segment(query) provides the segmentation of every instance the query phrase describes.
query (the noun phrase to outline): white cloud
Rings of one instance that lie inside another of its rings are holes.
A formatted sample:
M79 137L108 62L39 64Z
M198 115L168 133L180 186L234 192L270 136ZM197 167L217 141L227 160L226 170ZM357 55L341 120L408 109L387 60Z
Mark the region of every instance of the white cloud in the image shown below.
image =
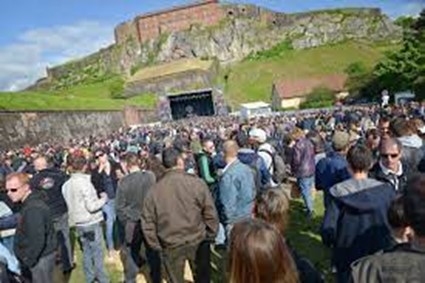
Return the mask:
M15 91L23 88L29 85L39 78L46 75L45 70L47 66L53 66L94 52L103 47L105 47L113 42L113 25L90 21L82 21L73 25L44 28L29 30L19 36L15 42L5 46L0 47L0 90L5 91Z
M420 12L424 9L425 9L425 1L421 0L413 0L411 1L406 1L406 2L401 8L399 12L399 14L408 16L412 16L414 17L418 16Z

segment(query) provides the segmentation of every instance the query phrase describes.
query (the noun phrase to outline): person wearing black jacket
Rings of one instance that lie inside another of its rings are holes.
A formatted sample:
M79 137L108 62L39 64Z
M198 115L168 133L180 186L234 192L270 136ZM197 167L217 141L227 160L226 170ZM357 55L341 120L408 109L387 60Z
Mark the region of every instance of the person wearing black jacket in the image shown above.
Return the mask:
M425 174L417 175L409 181L409 185L402 200L402 206L408 226L409 230L412 231L410 241L406 243L401 243L370 256L365 257L355 262L351 266L351 282L355 283L370 282L424 282L425 272L423 265L425 261L425 210L423 209L425 205Z
M69 233L68 214L68 210L62 194L62 185L67 181L68 177L64 172L54 167L48 168L47 160L43 155L34 160L33 164L37 172L30 181L30 186L31 190L40 192L45 197L45 201L50 210L52 217L54 229L57 236L58 247L60 251L62 267L62 272L67 273L73 269L73 258Z
M29 179L27 175L23 173L12 173L6 177L6 188L8 195L14 203L21 202L22 204L21 213L19 218L15 236L15 242L14 251L21 265L22 272L26 280L33 283L48 283L53 282L53 271L55 263L55 258L56 240L50 211L48 207L45 203L42 196L39 192L33 192L30 190Z
M379 181L390 184L394 189L398 193L403 193L406 189L407 185L407 181L410 173L409 167L404 164L401 160L402 154L402 146L401 142L396 139L392 138L387 138L382 141L379 148L379 160L374 166L369 173L369 177L373 178Z
M154 173L140 169L139 159L136 153L128 153L126 156L126 164L129 174L124 177L119 181L116 196L116 204L117 216L119 220L125 227L125 244L122 248L123 263L124 269L125 282L129 283L136 282L136 276L143 263L147 261L150 267L150 273L152 282L161 282L161 267L158 253L156 253L148 246L141 230L141 217L144 200L148 192L155 183L156 179ZM145 250L145 256L141 254L141 249Z

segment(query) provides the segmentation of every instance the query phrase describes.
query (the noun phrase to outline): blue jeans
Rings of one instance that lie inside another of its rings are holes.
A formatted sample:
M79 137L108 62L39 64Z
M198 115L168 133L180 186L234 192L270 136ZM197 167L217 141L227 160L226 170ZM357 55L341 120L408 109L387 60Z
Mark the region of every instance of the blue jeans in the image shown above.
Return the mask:
M17 274L21 274L21 272L18 260L17 259L14 254L10 253L10 252L6 246L0 243L0 259L4 260L7 265L8 270L9 270Z
M218 245L224 245L226 242L226 235L224 227L222 223L219 223L218 231L217 235L215 239L215 244Z
M13 235L11 236L9 236L1 238L1 242L9 251L12 255L16 255L14 253L14 240L15 236Z
M68 220L68 213L64 213L64 214L53 219L53 224L58 240L58 247L60 250L62 269L64 272L68 272L72 270L73 266L73 257L70 239L70 234Z
M103 206L102 210L104 214L106 223L106 230L105 234L106 238L106 246L108 251L112 251L114 248L114 225L116 218L115 200L113 199L109 199L105 205Z
M82 247L83 255L83 266L86 278L86 283L92 283L96 279L100 283L105 283L109 281L103 262L103 258L102 231L100 223L96 223L91 225L85 226L77 226L76 231Z
M297 184L301 193L304 202L306 206L307 210L309 216L312 216L314 210L312 194L312 190L314 182L314 176L310 177L305 177L297 178Z

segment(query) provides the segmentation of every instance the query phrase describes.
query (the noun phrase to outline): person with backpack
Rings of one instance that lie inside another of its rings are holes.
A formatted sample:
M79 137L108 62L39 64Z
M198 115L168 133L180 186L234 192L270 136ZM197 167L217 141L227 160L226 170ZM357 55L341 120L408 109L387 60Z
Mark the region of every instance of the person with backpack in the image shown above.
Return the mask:
M244 164L249 166L254 175L255 186L257 191L261 191L265 190L270 187L271 176L263 159L259 155L259 154L249 147L248 136L243 132L239 132L235 138L237 143L239 147L237 158Z
M257 150L258 155L263 159L267 169L271 177L270 187L276 187L283 182L286 177L286 171L285 164L282 157L278 154L276 150L271 144L267 142L267 135L265 131L259 128L255 128L250 131L249 135L251 140L254 144L254 146Z

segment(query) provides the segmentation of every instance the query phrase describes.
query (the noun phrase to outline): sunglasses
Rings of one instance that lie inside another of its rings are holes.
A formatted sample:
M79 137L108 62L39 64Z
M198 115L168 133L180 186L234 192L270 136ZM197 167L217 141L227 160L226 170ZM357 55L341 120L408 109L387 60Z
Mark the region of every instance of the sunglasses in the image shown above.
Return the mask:
M390 157L393 159L397 158L399 155L400 154L381 154L380 156L383 158L388 159Z
M16 193L19 189L23 187L25 185L22 185L16 188L14 188L6 189L7 194L8 193Z

